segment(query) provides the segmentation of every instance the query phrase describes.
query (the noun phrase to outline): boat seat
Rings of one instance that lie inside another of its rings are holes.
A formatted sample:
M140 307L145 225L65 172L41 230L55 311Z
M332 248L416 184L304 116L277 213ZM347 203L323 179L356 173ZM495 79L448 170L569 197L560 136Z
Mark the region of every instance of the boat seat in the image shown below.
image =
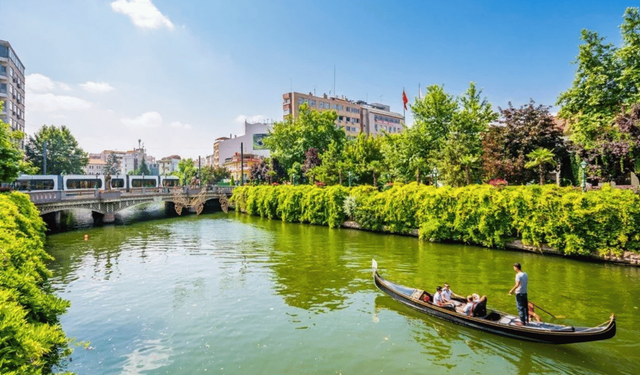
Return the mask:
M480 317L484 318L487 314L487 310L486 307L487 303L487 299L486 296L483 296L480 301L476 304L474 306L472 310L472 316L475 317Z

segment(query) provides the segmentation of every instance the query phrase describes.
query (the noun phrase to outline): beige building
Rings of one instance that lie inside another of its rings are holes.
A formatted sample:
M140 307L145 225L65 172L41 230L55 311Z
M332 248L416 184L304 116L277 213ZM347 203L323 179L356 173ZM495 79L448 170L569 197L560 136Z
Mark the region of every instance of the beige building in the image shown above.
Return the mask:
M234 155L224 161L223 167L227 169L230 173L234 180L239 183L240 181L241 172L240 153L235 153ZM243 163L242 170L244 177L245 182L249 181L250 177L250 170L253 165L260 164L264 160L261 156L253 154L246 154L246 152L243 156Z
M90 158L88 163L84 168L83 166L84 174L91 175L93 175L104 174L104 170L106 166L106 161L105 161L100 158Z
M345 98L330 97L325 94L321 97L314 96L312 93L306 94L295 92L283 93L283 118L290 116L296 119L299 115L299 106L306 102L312 110L316 110L321 112L329 110L335 110L339 116L336 120L336 125L344 129L347 135L352 136L356 136L363 131L362 124L362 106Z

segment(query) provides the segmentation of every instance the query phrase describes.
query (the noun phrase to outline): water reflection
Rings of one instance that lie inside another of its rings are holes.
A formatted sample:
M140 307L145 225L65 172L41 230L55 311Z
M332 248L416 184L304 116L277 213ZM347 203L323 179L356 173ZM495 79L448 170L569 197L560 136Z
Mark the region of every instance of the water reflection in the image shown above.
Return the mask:
M121 375L139 375L155 369L158 369L167 366L172 363L171 357L173 353L171 347L165 345L162 340L157 339L155 340L145 340L136 345L136 348L129 354L125 356L126 360L122 368Z

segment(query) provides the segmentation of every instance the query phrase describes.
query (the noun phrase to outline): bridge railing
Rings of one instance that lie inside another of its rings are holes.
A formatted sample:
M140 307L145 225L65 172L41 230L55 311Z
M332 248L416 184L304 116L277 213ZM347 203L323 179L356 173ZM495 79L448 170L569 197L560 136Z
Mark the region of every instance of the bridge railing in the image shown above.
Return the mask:
M30 199L34 204L51 203L60 202L62 198L62 191L51 191L47 192L28 192Z

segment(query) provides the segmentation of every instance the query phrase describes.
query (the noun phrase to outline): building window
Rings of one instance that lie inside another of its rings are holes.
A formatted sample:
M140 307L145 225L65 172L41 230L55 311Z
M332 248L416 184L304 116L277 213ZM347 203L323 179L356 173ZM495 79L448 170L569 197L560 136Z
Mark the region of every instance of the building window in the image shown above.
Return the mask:
M315 107L316 105L316 101L314 100L310 100L309 103L311 106Z

